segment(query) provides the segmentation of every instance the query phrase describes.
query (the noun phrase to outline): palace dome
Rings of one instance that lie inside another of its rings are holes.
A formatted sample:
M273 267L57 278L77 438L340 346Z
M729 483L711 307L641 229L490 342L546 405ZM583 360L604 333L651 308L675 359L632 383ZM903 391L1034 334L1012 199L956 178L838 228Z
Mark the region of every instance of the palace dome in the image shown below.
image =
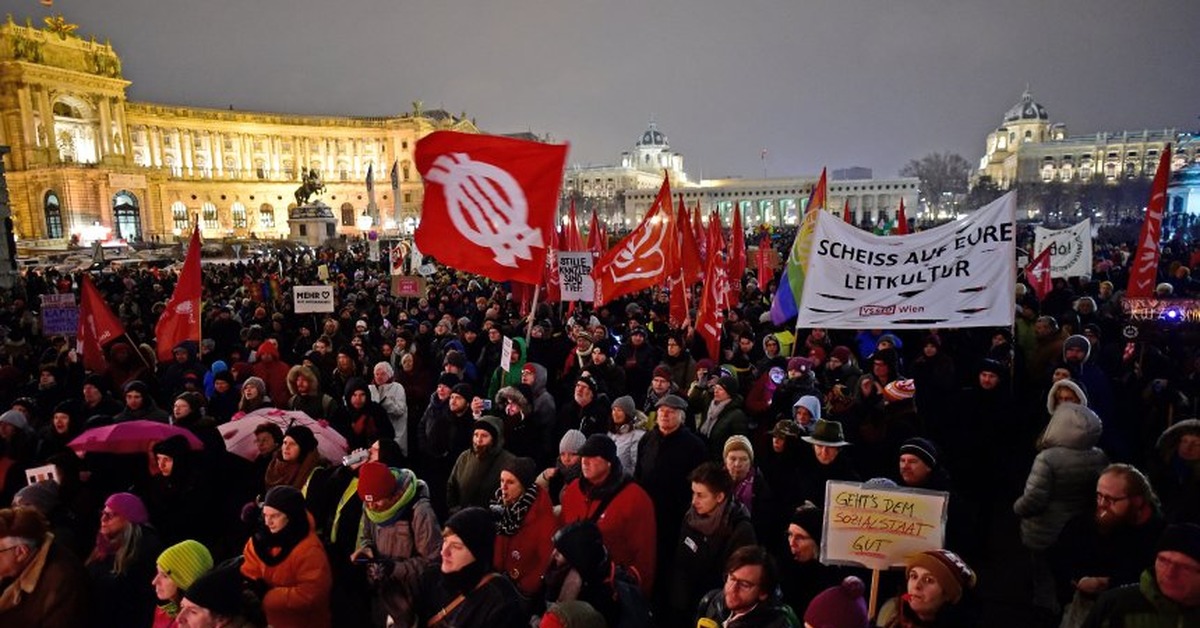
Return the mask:
M652 121L637 143L637 146L668 146L668 141L667 136L657 129L656 124Z
M1021 100L1015 105L1005 114L1004 121L1009 122L1025 120L1045 120L1049 118L1046 109L1041 104L1034 101L1029 91L1027 89L1023 94Z

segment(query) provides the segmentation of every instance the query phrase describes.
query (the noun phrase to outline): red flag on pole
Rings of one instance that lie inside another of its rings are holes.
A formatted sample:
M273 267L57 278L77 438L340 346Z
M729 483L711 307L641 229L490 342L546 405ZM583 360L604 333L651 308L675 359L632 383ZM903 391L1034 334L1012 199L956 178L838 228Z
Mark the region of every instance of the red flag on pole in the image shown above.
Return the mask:
M679 328L686 324L688 312L687 286L691 284L685 278L687 271L684 263L682 250L683 232L690 230L690 221L685 221L686 211L681 199L679 210L672 218L672 227L669 235L671 252L668 268L668 277L667 286L670 290L669 299L669 323L672 327Z
M685 284L690 285L701 280L704 270L693 231L693 221L681 196L679 204L677 220L677 234L679 239L680 255L680 261L683 267Z
M606 248L598 218L598 212L593 211L591 221L588 232L588 244L587 248L597 257L603 256Z
M544 280L546 291L544 302L553 303L561 301L561 282L557 254L561 249L562 236L560 231L556 229L551 232L549 245L546 258L546 264L544 274Z
M770 258L771 244L769 235L763 234L759 243L757 258L757 270L758 284L760 291L765 293L770 282L773 278L773 270L770 263Z
M517 280L532 283L541 281L558 205L567 146L448 131L437 131L426 136L417 143L415 157L417 168L425 183L421 222L413 238L422 251L436 252L439 261L454 268L482 275L497 281Z
M692 220L693 240L696 244L697 251L702 265L706 268L707 255L708 251L706 233L704 228L701 214L702 210L698 200L697 205L692 211Z
M171 360L174 347L187 340L195 341L198 349L201 338L201 306L202 288L201 265L201 247L199 229L197 224L193 230L181 272L172 295L155 328L156 350L159 363L165 363Z
M1052 282L1050 266L1051 247L1047 247L1031 261L1025 270L1026 279L1033 289L1039 301L1043 300L1052 288Z
M659 283L671 267L671 245L673 237L669 180L665 177L658 195L638 227L598 260L593 270L596 292L595 305L599 307L622 295L639 291Z
M722 253L716 248L708 260L703 287L703 293L697 315L696 330L704 340L710 358L720 362L720 341L726 308L728 307L729 284Z
M583 241L578 224L576 208L574 197L572 197L570 205L566 230L566 236L567 240L565 246L564 251L573 252L579 252L584 250L583 245Z
M847 196L844 203L843 216L845 223L850 224L854 224L854 223L848 197Z
M721 221L718 213L715 209L711 214L708 226L707 239L707 247L711 257L724 250L724 244L723 237L721 233Z
M895 231L895 235L907 235L909 231L905 209L904 200L902 197L900 200L900 204L897 215L897 225Z
M1161 226L1162 218L1166 208L1167 186L1170 173L1171 153L1171 146L1169 143L1164 149L1152 184L1150 197L1142 227L1139 236L1137 249L1131 263L1130 275L1125 296L1135 298L1148 298L1152 296L1157 279L1160 254Z
M730 283L730 302L735 303L740 302L741 298L742 281L748 264L747 257L744 232L740 208L735 206L732 219L730 253L728 261L728 272Z
M114 314L92 282L89 275L84 274L81 284L80 315L77 336L77 349L81 355L83 364L86 369L95 372L103 371L107 365L103 349L106 343L126 334L125 330L119 318Z

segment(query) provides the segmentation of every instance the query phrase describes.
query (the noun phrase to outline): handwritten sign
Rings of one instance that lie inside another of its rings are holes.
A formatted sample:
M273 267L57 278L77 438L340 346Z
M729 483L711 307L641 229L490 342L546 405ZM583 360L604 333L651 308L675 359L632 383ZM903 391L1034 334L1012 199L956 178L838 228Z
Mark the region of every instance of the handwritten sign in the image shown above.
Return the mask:
M502 338L502 346L500 366L503 371L507 373L510 370L512 362L512 353L514 345L512 338L506 336Z
M77 333L79 325L79 311L76 305L74 294L68 293L64 294L50 294L42 295L41 326L43 336L65 335L72 336Z
M558 252L557 257L561 290L561 301L588 301L592 299L595 293L594 281L592 277L592 271L594 260L592 253L588 252Z
M830 481L826 484L825 520L820 559L822 563L858 565L873 569L885 569L892 566L902 566L907 558L913 554L943 547L949 493L916 489L880 488L852 482Z

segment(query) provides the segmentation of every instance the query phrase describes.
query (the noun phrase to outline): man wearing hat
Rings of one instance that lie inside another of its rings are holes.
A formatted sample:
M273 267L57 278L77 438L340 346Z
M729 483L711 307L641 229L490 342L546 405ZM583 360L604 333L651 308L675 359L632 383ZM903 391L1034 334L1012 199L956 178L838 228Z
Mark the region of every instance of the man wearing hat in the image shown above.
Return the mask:
M123 389L125 406L114 418L115 423L134 420L150 420L165 423L169 422L167 412L158 407L148 385L138 379L126 384Z
M800 475L797 498L802 501L809 501L813 503L825 503L825 483L830 480L859 481L860 477L844 449L852 443L845 441L841 422L821 419L815 422L812 433L800 438L812 446L813 455L809 460L808 470Z
M461 382L457 376L451 373L441 373L437 380L437 386L421 419L419 434L419 451L422 458L422 477L433 487L443 487L449 479L451 471L460 453L470 448L474 420L468 402L474 396L471 385ZM432 490L431 501L440 518L446 515L445 490Z
M654 368L650 386L645 395L645 400L641 408L649 417L654 414L659 400L668 394L678 394L678 386L674 383L671 370L666 364L660 364Z
M557 433L562 434L571 429L578 429L586 435L607 433L611 422L611 410L609 398L601 389L596 379L586 372L576 380L572 398L559 411L557 423Z
M521 368L521 383L530 387L532 394L532 398L528 400L531 405L534 424L538 425L551 426L546 435L547 442L552 448L553 440L556 436L553 431L557 415L557 406L553 395L547 390L548 378L548 370L540 364L530 361ZM552 449L549 453L553 454Z
M621 465L614 442L606 434L592 434L579 450L582 468L582 476L567 486L563 493L560 523L564 525L587 519L596 522L613 561L636 572L642 592L649 595L653 587L656 565L656 530L655 505L642 487L633 482Z
M56 542L44 517L32 508L0 509L0 582L7 583L0 591L0 625L27 628L67 628L87 625L89 621L91 583L81 561Z
M511 453L504 449L504 435L502 419L492 416L484 416L474 422L471 449L464 451L459 455L451 472L446 491L447 506L451 513L468 506L487 507L493 494L500 485L500 473L514 457Z
M184 594L177 619L181 628L247 628L258 625L247 618L249 614L244 602L243 579L237 568L231 566L214 568L198 578Z
M1200 525L1192 523L1170 525L1159 539L1154 562L1142 575L1139 583L1126 585L1110 591L1100 596L1084 624L1084 628L1105 628L1123 626L1200 626Z

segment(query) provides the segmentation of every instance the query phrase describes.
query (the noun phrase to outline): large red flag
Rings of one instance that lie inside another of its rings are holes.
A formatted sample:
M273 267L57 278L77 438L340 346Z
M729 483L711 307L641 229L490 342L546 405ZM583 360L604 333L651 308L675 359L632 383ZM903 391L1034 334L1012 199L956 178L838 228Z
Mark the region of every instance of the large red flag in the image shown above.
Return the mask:
M598 212L593 211L588 232L588 240L587 247L593 254L597 258L603 255L606 249L605 243L598 218Z
M1026 279L1033 289L1039 301L1042 301L1052 288L1051 267L1050 269L1051 247L1047 247L1031 261L1025 270Z
M706 232L703 225L702 216L702 209L698 200L696 205L692 211L692 225L693 237L701 263L703 268L706 268L707 254L707 243Z
M743 225L740 208L735 205L733 214L731 230L730 251L728 262L728 270L731 290L730 303L740 302L741 298L742 281L747 267L747 257Z
M713 251L708 261L703 287L703 294L697 314L696 329L704 340L708 351L708 357L718 362L722 361L719 350L725 312L728 306L729 282L722 254L718 249Z
M557 253L561 250L562 236L560 231L556 229L551 231L550 241L547 253L544 280L546 287L546 294L544 302L553 303L561 301L561 281Z
M583 245L583 241L578 224L576 208L574 197L572 197L570 205L566 230L566 242L564 251L573 252L579 252L584 250Z
M598 260L593 270L596 292L595 305L599 307L622 295L639 291L656 285L666 276L672 265L672 223L669 179L665 178L655 200L638 227Z
M909 229L905 210L904 199L900 198L900 204L897 215L897 225L895 231L895 235L906 235L909 233Z
M757 258L757 274L759 290L765 293L768 285L773 278L773 271L770 261L771 242L769 234L763 234L759 243Z
M1148 298L1152 296L1157 279L1160 254L1161 224L1166 205L1167 188L1170 172L1171 146L1169 143L1164 149L1152 184L1151 193L1144 220L1139 236L1137 249L1131 263L1130 275L1125 296L1135 298Z
M517 280L535 284L542 280L550 238L554 225L567 146L448 131L437 131L422 138L416 145L415 162L426 186L420 224L413 238L422 251L435 252L439 261L454 268L482 275L498 281Z
M188 340L194 341L198 348L201 338L201 306L202 288L201 265L201 246L198 225L194 227L182 269L173 293L155 328L156 352L160 363L171 361L173 349L179 344Z
M846 224L853 224L853 219L848 197L844 201L843 218Z
M683 267L685 284L689 286L701 280L704 270L693 231L693 221L681 196L679 204L677 219L677 233L679 240L680 261Z
M121 322L108 306L92 282L89 275L84 274L81 284L80 315L77 336L78 350L82 357L83 364L86 369L95 372L103 371L107 367L103 348L106 343L126 334Z
M672 227L669 235L671 252L670 261L668 265L668 277L667 286L670 291L669 298L669 325L676 328L682 327L687 323L688 309L687 287L691 284L686 279L687 269L684 263L682 248L683 244L683 232L690 230L690 221L686 221L686 210L681 199L679 210L672 218Z

